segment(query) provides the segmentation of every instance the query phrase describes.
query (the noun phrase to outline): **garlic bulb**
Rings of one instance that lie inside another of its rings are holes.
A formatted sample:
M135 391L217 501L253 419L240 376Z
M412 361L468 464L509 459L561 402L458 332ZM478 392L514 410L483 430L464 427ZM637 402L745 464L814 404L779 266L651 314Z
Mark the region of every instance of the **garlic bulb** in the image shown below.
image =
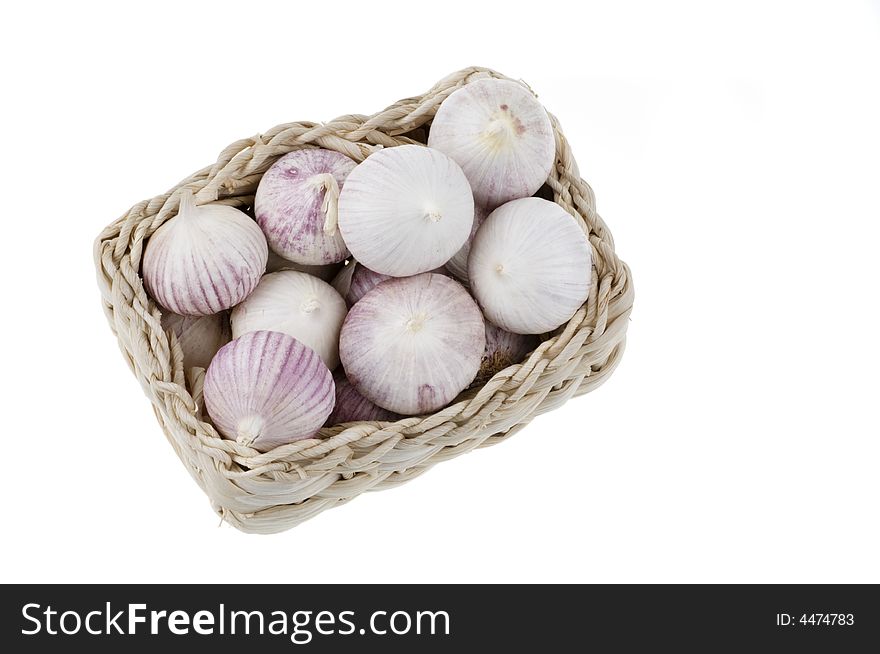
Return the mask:
M364 266L352 261L334 279L330 284L342 295L349 307L359 300L377 285L394 277L375 272ZM446 268L441 267L428 272L440 274L447 274Z
M349 260L338 272L330 282L331 286L345 299L350 289L356 264L355 260ZM347 303L349 304L346 298Z
M426 273L403 279L392 279L378 285L352 307L343 326L340 338L340 356L349 381L364 396L381 407L400 414L424 414L444 407L475 378L485 348L485 330L483 318L476 304L460 284L442 274Z
M290 152L278 159L262 177L255 196L255 214L271 248L285 258L299 264L312 265L325 265L345 260L348 250L337 227L337 207L339 192L348 174L355 166L355 162L338 152L322 149L303 149Z
M347 311L345 301L329 284L305 273L289 270L265 275L249 297L231 312L232 334L236 338L250 331L269 330L287 333L317 352L329 369L333 370L339 363L338 344L340 330Z
M464 174L454 161L438 151L415 145L405 145L380 150L370 156L350 173L339 198L339 226L345 241L355 259L373 271L396 277L410 276L442 266L465 242L472 226L474 211L472 194Z
M248 332L221 348L211 363L206 373L203 392L207 411L218 431L227 438L262 451L267 451L280 445L314 436L329 416L334 406L335 389L332 375L315 352L287 334L269 331Z
M445 267L451 274L463 282L468 284L467 262L472 242L477 231L484 221L488 214L486 210L480 206L476 206L472 229L469 237L465 243L459 250L447 263Z
M262 232L255 222L235 208L218 204L196 206L191 191L185 189L180 192L180 206L177 216L164 223L148 240L143 258L142 271L146 289L159 304L175 313L194 316L215 314L239 303L253 290L265 270L268 256L268 247Z
M342 263L315 266L295 263L282 257L275 252L270 247L266 272L271 273L283 270L294 270L306 273L328 282L333 279L342 268Z
M344 423L360 421L393 421L397 419L397 415L376 405L359 393L343 374L335 378L336 392L336 400L334 409L327 420L327 425L331 426Z
M348 286L346 292L343 296L349 307L358 301L368 292L374 288L379 284L390 279L394 279L393 277L376 272L356 262L351 262L350 267L352 268L351 273L348 277ZM344 282L339 280L336 285L337 290L344 287Z
M170 312L164 312L161 319L161 323L164 330L173 332L177 338L183 352L184 358L183 364L185 369L196 367L207 369L213 357L219 349L229 341L231 337L227 314L223 313L206 316L184 316Z
M482 79L458 89L442 102L431 125L428 145L447 154L460 164L470 184L477 204L492 208L510 200L532 196L547 179L555 162L555 139L548 114L532 93L522 84L508 80Z
M505 330L522 334L537 334L550 331L569 320L588 297L591 276L592 252L585 235L573 218L557 204L538 198L524 198L507 203L491 213L477 232L471 247L468 268L471 289L483 310L486 319Z
M474 384L479 385L484 383L498 372L520 361L540 343L540 339L536 335L516 334L502 329L487 321L485 325L486 341L486 346L481 362L480 369Z

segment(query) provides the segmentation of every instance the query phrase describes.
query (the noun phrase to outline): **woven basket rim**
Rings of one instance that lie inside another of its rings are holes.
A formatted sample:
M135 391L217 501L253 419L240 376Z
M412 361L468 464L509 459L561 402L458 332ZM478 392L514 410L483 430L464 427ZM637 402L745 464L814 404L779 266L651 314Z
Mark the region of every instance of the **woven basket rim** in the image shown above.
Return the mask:
M571 214L588 237L594 255L589 299L570 321L547 338L524 361L499 372L480 387L462 395L448 407L430 415L409 417L393 422L350 423L322 429L318 438L299 441L263 453L221 437L200 412L204 369L184 369L181 347L172 333L162 330L160 309L147 294L138 273L145 242L162 224L177 214L180 189L191 189L198 203L215 202L243 208L251 203L261 175L278 157L295 149L313 146L336 150L359 162L378 149L410 143L421 144L417 134L432 118L442 100L462 86L487 77L510 79L488 68L470 67L449 75L422 95L401 100L372 115L345 115L326 123L298 122L281 124L264 133L236 141L222 150L216 162L185 178L167 192L136 204L102 231L94 243L94 256L104 311L125 358L150 401L169 442L223 519L245 532L270 533L283 530L369 490L383 489L410 480L436 463L506 439L535 417L601 385L621 361L634 292L628 267L616 255L612 235L596 211L593 190L580 177L574 157L555 116L550 116L556 139L556 163L548 181L555 202Z

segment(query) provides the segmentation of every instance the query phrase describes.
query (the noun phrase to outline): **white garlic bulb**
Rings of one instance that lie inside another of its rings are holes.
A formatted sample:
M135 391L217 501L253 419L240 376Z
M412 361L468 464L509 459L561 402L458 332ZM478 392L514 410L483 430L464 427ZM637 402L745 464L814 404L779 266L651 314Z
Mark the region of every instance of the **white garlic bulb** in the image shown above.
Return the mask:
M294 270L306 273L328 282L333 279L342 268L344 264L340 263L323 265L314 265L299 264L286 259L277 254L270 247L267 265L266 272L271 273L283 270Z
M173 332L177 338L184 355L184 369L196 367L207 369L211 360L218 350L230 340L231 336L228 318L225 312L206 316L184 316L170 312L164 312L161 319L161 323L164 330Z
M349 308L377 285L394 277L373 271L353 260L334 278L331 284L344 298ZM447 270L442 267L428 272L440 274L446 274Z
M175 313L194 316L215 314L239 303L253 290L266 268L268 253L266 240L257 224L242 212L232 207L219 204L196 206L191 191L185 189L180 192L180 205L178 214L160 227L148 240L143 258L142 271L146 289L159 304Z
M537 336L528 334L517 334L501 329L486 320L486 345L479 372L473 385L483 384L498 372L514 364L522 361L541 341Z
M458 89L442 102L432 123L427 144L449 155L461 166L471 185L476 203L493 209L508 200L532 196L547 179L555 162L555 139L548 114L532 93L522 84L508 80L482 79Z
M248 332L221 348L212 361L206 373L203 392L207 410L217 430L225 437L263 452L290 442L313 437L326 421L334 406L335 390L332 375L315 352L287 334L269 331Z
M558 205L539 198L523 198L503 205L491 213L477 232L471 247L468 269L471 289L489 321L505 330L522 334L538 334L551 331L569 320L588 297L591 277L592 252L585 235L572 216Z
M329 284L310 275L297 271L287 270L265 275L248 298L232 310L231 317L232 334L236 338L250 331L269 330L287 333L317 352L329 369L333 370L339 363L338 344L340 330L347 311L345 301Z
M325 423L329 426L345 423L360 421L392 421L397 420L399 416L374 404L356 390L344 375L335 376L336 394L335 408Z
M474 219L471 233L464 245L459 250L447 263L445 267L451 274L463 282L468 284L467 263L471 246L474 237L477 231L484 221L488 214L486 210L480 206L476 206Z
M378 406L403 415L423 414L443 408L473 381L479 368L485 345L484 320L476 304L460 284L442 274L426 273L407 278L388 280L378 285L351 308L340 334L340 355L348 379L359 392Z
M339 227L353 257L373 271L396 277L413 275L442 266L465 242L472 226L474 211L473 198L467 181L459 165L442 153L422 146L406 145L376 151L349 174L339 198Z
M324 265L342 261L348 256L348 250L337 227L337 212L338 196L348 174L356 165L353 160L337 152L324 149L302 149L290 152L278 159L262 177L255 196L255 216L271 248L285 258L299 264L312 265Z

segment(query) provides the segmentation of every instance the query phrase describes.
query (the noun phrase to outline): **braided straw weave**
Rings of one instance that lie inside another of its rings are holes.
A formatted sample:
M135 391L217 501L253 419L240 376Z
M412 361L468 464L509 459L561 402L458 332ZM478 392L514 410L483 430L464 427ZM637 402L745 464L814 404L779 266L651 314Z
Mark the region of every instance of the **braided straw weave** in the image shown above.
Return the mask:
M464 85L482 78L504 76L485 68L469 68L450 75L421 96L402 100L372 116L346 115L324 124L300 121L277 126L266 133L234 142L221 152L216 163L191 175L166 193L137 204L100 233L93 248L105 313L128 363L149 399L172 447L225 521L246 532L267 533L282 531L369 490L387 489L412 479L435 464L506 439L537 416L601 385L615 369L622 355L634 294L627 266L616 255L611 234L595 210L595 197L589 185L580 178L572 153L556 119L551 116L556 139L557 162L548 181L555 201L569 212L588 235L594 254L589 301L525 360L498 373L482 386L462 393L452 405L430 416L405 418L393 423L362 422L322 429L318 437L285 445L264 453L220 437L201 410L204 369L184 370L182 351L175 337L161 328L159 308L145 291L138 271L146 239L177 213L180 188L191 188L198 203L217 202L238 207L250 207L261 176L278 157L297 148L318 147L336 150L359 162L380 148L424 141L424 130L445 98Z

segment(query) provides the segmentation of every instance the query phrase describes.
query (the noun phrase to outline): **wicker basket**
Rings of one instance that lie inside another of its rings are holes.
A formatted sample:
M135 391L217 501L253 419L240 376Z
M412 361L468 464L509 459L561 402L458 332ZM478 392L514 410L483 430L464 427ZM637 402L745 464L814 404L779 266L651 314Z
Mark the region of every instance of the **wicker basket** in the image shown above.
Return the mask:
M437 463L508 438L535 417L601 385L614 370L622 355L633 296L628 267L615 254L612 236L596 212L593 190L580 178L570 148L555 118L550 116L556 137L557 163L548 181L555 201L573 215L590 240L594 262L589 300L571 320L547 338L525 361L501 371L482 386L465 392L450 406L430 416L405 418L394 423L359 423L322 429L318 438L296 442L263 453L220 437L201 410L204 369L184 370L182 352L175 338L161 329L159 308L145 292L139 272L145 240L178 211L178 189L192 188L198 203L217 202L238 207L250 206L260 177L279 156L301 147L319 147L336 150L359 162L379 148L424 141L424 130L447 95L474 80L504 76L485 68L469 68L448 76L422 96L405 99L372 116L346 115L325 124L298 122L280 125L263 134L233 142L221 152L216 163L191 175L166 193L139 203L101 232L95 243L94 254L105 313L127 361L150 401L171 445L224 520L245 532L270 533L284 530L367 491L389 488L410 480Z

